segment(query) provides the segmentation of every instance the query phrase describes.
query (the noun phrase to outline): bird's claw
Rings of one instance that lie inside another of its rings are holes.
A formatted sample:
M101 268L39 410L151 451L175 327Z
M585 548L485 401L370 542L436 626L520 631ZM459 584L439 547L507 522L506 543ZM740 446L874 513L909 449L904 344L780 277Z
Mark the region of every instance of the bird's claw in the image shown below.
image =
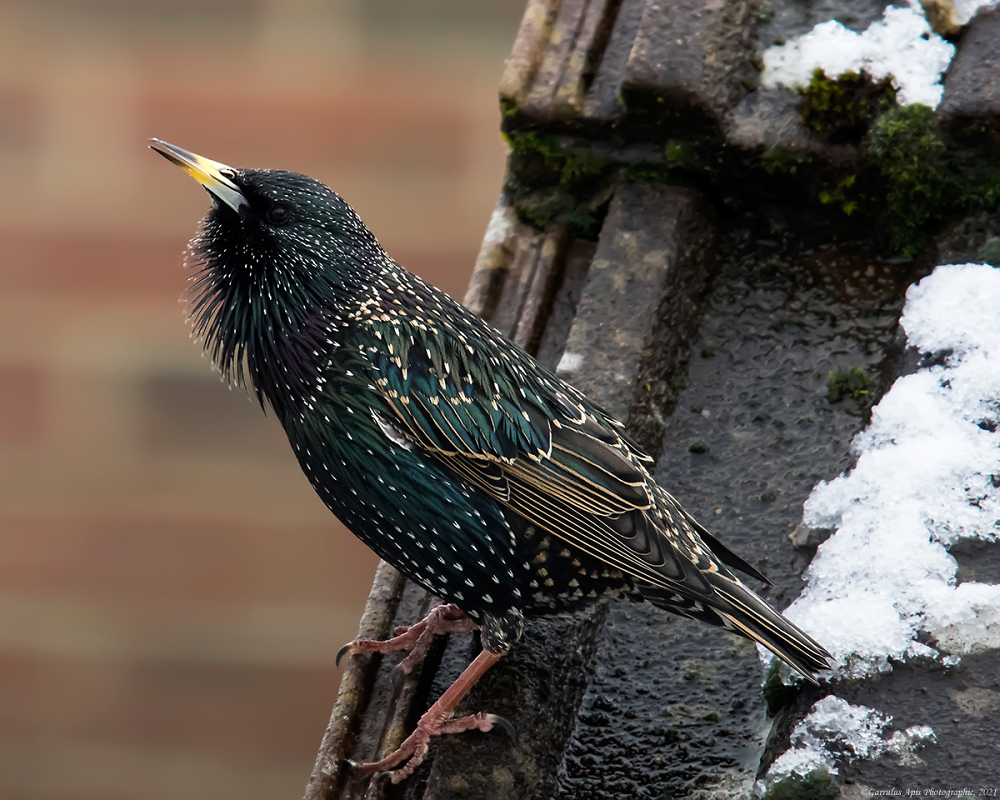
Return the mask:
M383 654L407 649L411 652L401 663L402 671L407 674L424 658L433 640L436 636L448 633L467 633L475 630L479 627L457 607L450 604L436 606L423 620L412 625L396 627L394 636L388 640L356 639L343 646L338 653L336 659L337 667L348 652L355 653L377 652Z
M429 751L431 740L444 734L476 730L487 732L498 725L511 739L516 745L518 737L514 726L506 719L493 714L478 713L469 716L458 718L434 719L425 715L420 721L416 729L394 752L377 762L358 762L352 759L346 759L346 763L352 768L367 774L383 773L395 784L410 776L424 760Z
M510 739L513 745L517 745L519 741L518 733L514 725L507 719L498 715L493 715L491 714L493 725L499 727Z

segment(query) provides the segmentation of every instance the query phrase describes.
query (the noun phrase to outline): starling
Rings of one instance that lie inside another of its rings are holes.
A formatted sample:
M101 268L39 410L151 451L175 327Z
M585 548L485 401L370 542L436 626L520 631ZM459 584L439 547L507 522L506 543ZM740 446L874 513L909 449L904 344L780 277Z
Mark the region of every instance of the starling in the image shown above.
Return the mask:
M735 572L767 580L700 525L650 474L652 459L627 435L624 426L453 299L411 274L388 256L353 209L337 194L312 178L285 171L231 168L155 139L150 146L206 187L214 202L187 252L186 264L194 269L189 304L195 331L227 380L251 389L262 406L269 404L284 428L301 468L326 505L354 534L407 577L447 603L388 643L354 641L349 649L385 651L413 646L405 665L424 651L429 637L443 631L480 629L483 650L453 686L434 704L396 754L361 768L371 772L391 769L394 781L412 773L435 735L474 728L486 731L502 720L486 713L454 720L450 714L473 683L520 639L525 617L559 611L607 594L636 593L664 609L736 632L765 646L808 678L828 667L829 652L748 589Z

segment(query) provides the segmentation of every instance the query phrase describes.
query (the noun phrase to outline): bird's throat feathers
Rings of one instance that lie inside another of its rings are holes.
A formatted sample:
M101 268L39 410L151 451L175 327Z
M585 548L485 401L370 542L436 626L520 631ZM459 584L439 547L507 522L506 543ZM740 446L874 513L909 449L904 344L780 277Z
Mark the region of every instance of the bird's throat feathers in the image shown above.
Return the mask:
M363 301L369 287L388 260L372 236L366 247L355 251L335 249L333 257L319 262L306 247L296 248L294 240L268 236L265 232L249 230L231 210L216 205L207 215L186 253L184 265L194 271L186 297L193 330L227 381L252 389L263 407L265 397L280 418L294 410L316 383L324 354L329 352L344 312Z

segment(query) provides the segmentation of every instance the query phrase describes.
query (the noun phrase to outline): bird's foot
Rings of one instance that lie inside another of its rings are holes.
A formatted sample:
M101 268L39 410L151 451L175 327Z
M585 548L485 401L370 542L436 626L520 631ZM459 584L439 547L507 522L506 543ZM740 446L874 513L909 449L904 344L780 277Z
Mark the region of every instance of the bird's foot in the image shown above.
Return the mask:
M455 719L450 717L458 704L483 674L498 661L501 655L483 650L419 720L416 730L394 752L377 762L361 763L351 762L352 766L368 774L387 770L393 783L397 783L410 775L420 764L426 756L432 738L444 734L476 729L486 732L498 724L516 740L513 727L509 722L495 715L481 713ZM398 767L405 760L405 765Z
M489 731L497 724L513 737L513 727L509 721L493 714L479 713L455 719L432 716L429 710L420 720L415 730L403 742L397 750L379 761L367 763L350 762L352 766L361 772L372 774L384 771L395 785L411 775L423 761L429 750L431 740L437 736L471 730ZM395 768L404 761L403 767Z
M345 653L357 653L372 652L387 653L405 649L411 649L410 653L396 668L405 674L409 674L413 669L425 656L434 638L447 633L465 633L474 631L479 627L463 612L454 604L443 604L436 607L422 620L412 625L396 627L393 638L383 641L379 640L357 639L345 645L338 653L336 661L338 666Z

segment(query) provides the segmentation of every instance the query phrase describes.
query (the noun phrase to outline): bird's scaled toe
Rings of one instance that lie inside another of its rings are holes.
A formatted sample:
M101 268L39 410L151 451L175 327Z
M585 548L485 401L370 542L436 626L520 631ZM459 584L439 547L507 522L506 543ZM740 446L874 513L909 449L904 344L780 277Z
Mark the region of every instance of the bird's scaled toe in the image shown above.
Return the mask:
M386 640L362 639L356 639L344 645L339 651L336 658L336 663L338 667L342 659L346 654L377 653L387 654L401 650L413 648L419 636L405 633L401 635ZM412 651L404 662L409 661L413 654ZM403 670L408 673L412 667Z
M373 775L384 772L394 784L404 779L414 772L424 759L429 749L430 742L433 735L424 728L418 725L417 729L392 753L376 762L359 762L348 759L349 765L358 772Z
M440 735L476 730L487 732L496 727L501 728L516 745L518 737L516 730L509 721L497 715L485 713L478 713L460 718L436 719L422 718L413 732L395 751L379 761L362 763L347 758L347 764L355 770L368 774L384 773L395 784L410 776L421 764L429 751L431 741Z
M338 666L346 653L362 653L371 652L388 653L400 650L410 650L409 655L398 665L404 674L408 674L422 661L435 637L450 633L467 633L475 630L479 627L456 606L449 604L436 606L423 620L408 626L400 626L395 629L393 637L387 640L356 639L343 646L337 654L336 662Z

